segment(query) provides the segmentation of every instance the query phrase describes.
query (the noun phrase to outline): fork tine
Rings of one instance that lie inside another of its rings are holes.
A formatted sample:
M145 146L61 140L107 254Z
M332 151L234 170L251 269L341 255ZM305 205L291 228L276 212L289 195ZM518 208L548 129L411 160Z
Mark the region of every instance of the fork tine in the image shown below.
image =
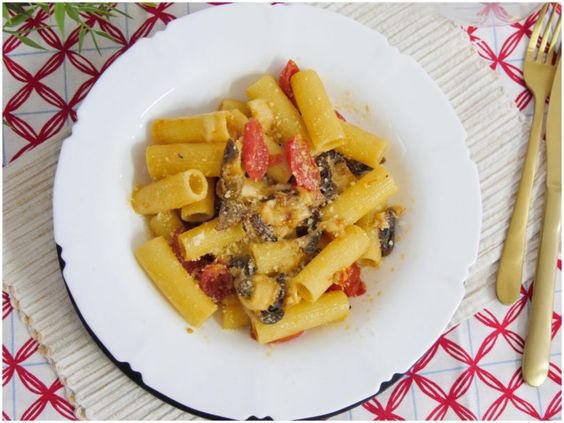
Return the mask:
M538 16L537 21L533 29L530 40L527 50L527 55L526 60L530 61L534 60L533 56L537 48L538 39L541 27L547 12L548 4L549 3L545 3L540 11Z
M545 51L548 41L549 36L552 29L552 23L556 14L556 5L552 9L548 22L546 26L542 35L540 47L539 46L537 61L542 63L544 60ZM549 56L547 53L547 62L549 58Z
M549 44L549 49L547 55L547 64L551 64L555 63L555 58L557 54L556 49L557 44L558 46L558 40L560 32L561 26L561 22L562 16L560 15L557 22L553 33L552 38Z

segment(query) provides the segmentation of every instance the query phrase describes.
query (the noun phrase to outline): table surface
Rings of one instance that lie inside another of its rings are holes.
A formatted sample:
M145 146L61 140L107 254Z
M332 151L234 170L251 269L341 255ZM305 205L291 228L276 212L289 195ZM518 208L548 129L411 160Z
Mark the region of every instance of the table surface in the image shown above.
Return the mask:
M335 418L356 420L381 419L505 419L561 419L561 263L559 259L552 331L553 339L549 378L539 389L525 385L520 372L520 367L532 290L532 283L523 284L520 300L510 307L495 303L445 333L415 366L393 386L378 396ZM102 40L99 53L90 41L86 40L82 50L78 53L78 40L71 21L66 23L67 35L63 38L58 32L46 31L34 34L34 39L45 46L47 50L36 50L21 44L11 37L4 37L3 118L9 125L3 124L3 165L8 164L43 142L55 142L63 128L71 126L76 119L76 110L100 74L120 55L139 39L153 34L177 18L213 5L209 4L181 4L161 3L154 9L131 3L118 6L132 17L113 18L110 26L91 16L89 24L111 31L117 41ZM12 306L8 294L3 291L3 420L53 420L74 419L73 408L65 398L64 389ZM525 86L522 71L524 54L536 15L515 24L501 27L463 27L476 51L500 77L508 95L528 119L532 117L532 96ZM45 15L27 25L39 25L43 22L53 22L54 17Z

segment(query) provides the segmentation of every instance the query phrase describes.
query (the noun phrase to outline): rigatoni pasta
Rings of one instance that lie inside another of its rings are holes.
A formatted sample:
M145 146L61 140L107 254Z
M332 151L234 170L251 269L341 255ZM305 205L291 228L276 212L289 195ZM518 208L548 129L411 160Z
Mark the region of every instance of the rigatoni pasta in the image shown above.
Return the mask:
M258 272L265 274L270 274L290 271L294 268L304 259L305 255L302 249L300 238L291 240L282 240L274 242L250 243L249 248L257 267Z
M365 231L369 239L369 246L359 260L359 263L374 267L378 267L382 258L382 253L380 243L379 229L375 223L376 211L371 211L360 219L356 224Z
M230 133L236 138L237 138L243 135L245 125L249 119L246 115L239 110L235 109L230 111L231 115L230 128Z
M249 101L248 104L252 117L258 120L264 132L268 132L272 129L274 122L274 115L266 100L261 98L257 98L257 99Z
M269 136L264 135L264 141L268 151L269 157L269 166L267 172L267 176L279 183L286 183L292 177L292 173L285 158L285 150Z
M308 134L301 116L299 112L279 87L274 78L270 75L265 75L247 89L247 95L252 99L263 99L267 101L274 114L276 134L283 143L293 136L297 134L307 139Z
M304 331L346 318L353 303L348 298L363 295L368 289L362 278L360 265L378 266L394 250L396 223L405 209L386 204L399 189L383 163L388 142L346 121L334 109L319 75L312 70L301 70L290 60L277 79L270 75L261 77L247 89L248 100L228 98L221 101L217 111L195 116L156 119L152 124L152 144L147 147L146 160L152 183L133 191L131 202L135 212L147 216L153 238L135 251L137 260L161 292L191 325L199 326L219 308L221 328L233 330L250 326L251 336L261 344L291 340Z
M212 113L194 116L164 119L158 119L152 122L152 139L154 144L185 143L212 142L226 142L230 137L228 129L228 121L231 115L226 111L220 111Z
M199 326L216 311L217 306L201 289L196 280L188 273L184 269L178 260L164 237L157 237L144 244L135 251L135 255L140 265L163 294L183 317L192 325Z
M243 306L235 294L231 294L224 299L222 303L222 328L227 329L236 329L247 326L250 322L250 320Z
M179 237L179 241L184 249L184 258L187 260L195 260L207 254L217 253L226 247L241 240L245 235L242 225L236 225L224 230L216 230L217 220L212 220L185 232Z
M388 171L382 166L378 166L358 180L355 184L351 186L332 202L326 205L321 212L328 231L337 232L347 226L353 224L370 211L377 207L382 205L388 198L397 192L397 186Z
M384 156L387 145L385 140L346 122L340 123L345 135L345 142L336 147L336 151L349 158L365 164L374 168L380 164Z
M253 328L256 333L256 338L259 343L264 344L286 338L312 328L319 327L332 322L343 320L349 315L349 303L347 295L341 291L326 292L317 302L302 302L288 308L284 316L277 324L273 325L265 324L256 319L253 319Z
M215 213L215 178L207 178L208 186L212 189L208 189L205 197L198 201L182 207L180 211L181 219L187 222L204 222L213 218Z
M343 144L345 140L345 133L330 101L321 80L316 72L312 70L306 70L294 74L291 79L291 85L299 108L316 152L318 153L334 149Z
M208 184L206 179L200 170L192 169L165 178L145 186L134 192L132 198L132 204L135 211L141 214L152 214L160 212L179 208L203 199L206 195L208 190Z
M184 227L180 219L176 210L168 210L155 214L149 221L149 226L152 233L156 236L162 236L170 243L175 232Z
M187 170L194 169L201 171L207 177L220 177L222 159L225 148L225 143L192 143L190 144L180 144L152 145L147 147L146 154L146 161L149 174L153 179L161 179L167 176L173 175Z
M310 302L314 302L318 300L325 291L332 285L332 281L331 277L339 271L349 267L365 253L369 246L370 240L364 231L357 226L351 225L345 229L343 234L332 241L295 276L293 283L297 285L301 297Z
M219 109L221 111L230 111L237 110L244 114L246 117L250 117L251 115L250 109L246 102L234 99L225 99L220 102Z

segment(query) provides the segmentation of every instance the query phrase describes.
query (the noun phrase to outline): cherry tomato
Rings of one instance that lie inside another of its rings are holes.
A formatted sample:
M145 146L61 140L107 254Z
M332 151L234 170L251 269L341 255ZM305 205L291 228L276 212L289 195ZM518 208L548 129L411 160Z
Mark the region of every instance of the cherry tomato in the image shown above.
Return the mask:
M296 184L310 191L314 191L319 190L320 184L320 171L315 161L312 157L307 143L298 136L294 136L287 141L285 148L286 156L290 169L296 180Z
M296 64L293 60L289 60L288 62L281 72L279 78L279 85L282 90L291 101L297 107L293 91L290 82L292 75L300 71Z
M354 263L349 269L347 278L344 284L344 290L347 296L352 297L363 295L366 291L366 287L364 282L362 281L360 273L360 267L358 264Z
M345 271L342 276L341 280L338 284L334 284L329 287L327 291L331 291L340 290L345 292L348 297L354 297L363 295L366 291L366 287L360 276L360 266L355 263Z
M265 175L267 171L269 163L269 154L264 140L261 126L258 120L254 119L250 119L245 125L243 139L243 150L242 155L244 168L249 176L256 181L262 179Z
M203 267L199 276L199 283L201 288L214 302L218 303L233 292L234 287L233 282L233 277L224 263L218 262L214 262Z

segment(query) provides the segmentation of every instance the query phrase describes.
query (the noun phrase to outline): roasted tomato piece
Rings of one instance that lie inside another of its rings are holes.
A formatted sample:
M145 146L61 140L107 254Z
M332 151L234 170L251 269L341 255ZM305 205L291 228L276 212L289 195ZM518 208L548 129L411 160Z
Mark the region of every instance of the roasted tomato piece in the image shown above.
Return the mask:
M270 162L268 150L264 141L262 129L258 120L254 119L250 119L245 125L243 139L243 163L245 170L250 177L256 181L262 179L266 173Z
M348 297L354 297L363 295L366 291L366 287L360 276L360 266L355 263L350 267L346 271L342 273L341 278L339 284L334 284L329 287L328 291L343 290Z
M358 264L354 263L349 269L347 278L344 283L344 291L347 296L352 297L363 295L366 291L366 287L364 282L362 281L360 273L360 267Z
M234 292L233 277L229 271L228 267L224 263L218 262L214 262L203 267L199 276L199 284L201 288L214 302L219 303L227 296Z
M320 171L309 150L307 143L299 136L294 136L288 140L285 147L286 157L292 173L296 180L296 185L304 188L309 191L317 191L320 187Z
M285 66L281 72L279 78L279 85L282 90L291 101L297 107L293 91L290 83L292 75L300 71L298 67L294 61L290 59Z

